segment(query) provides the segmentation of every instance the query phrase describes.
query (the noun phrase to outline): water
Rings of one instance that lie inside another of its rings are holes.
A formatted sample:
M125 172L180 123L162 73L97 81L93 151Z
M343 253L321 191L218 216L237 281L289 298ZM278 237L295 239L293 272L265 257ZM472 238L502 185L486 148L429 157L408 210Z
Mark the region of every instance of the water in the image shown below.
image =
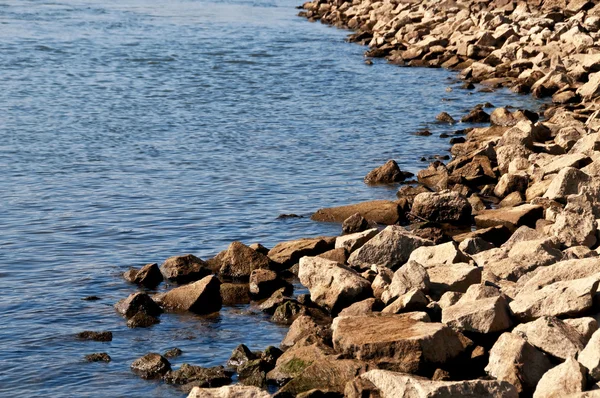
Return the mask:
M184 362L207 366L223 364L239 342L258 350L280 342L286 331L249 308L224 308L217 318L163 314L160 324L148 329L129 330L111 305L136 290L119 276L125 269L189 252L208 259L234 240L271 246L280 241L309 236L338 234L339 225L312 223L308 218L276 220L279 213L308 215L319 207L393 197L396 188L366 187L361 178L372 168L394 157L402 168L414 172L425 165L420 157L446 153L448 142L437 135L460 127L434 124L436 114L445 110L458 119L475 103L486 102L536 108L532 99L504 92L467 95L463 90L446 91L446 87L459 87L450 71L400 68L380 62L371 67L362 62L363 47L343 42L347 33L296 17L298 0L233 1L179 0L66 0L62 1L4 0L0 6L0 273L0 396L137 396L184 397L177 388L139 379L129 371L130 362L147 352L180 347L185 355L172 361L175 368ZM82 330L113 330L112 343L78 342L73 335ZM83 355L106 350L114 360L110 364L84 362ZM427 127L435 134L425 138L410 134ZM80 300L91 294L103 298L95 302Z

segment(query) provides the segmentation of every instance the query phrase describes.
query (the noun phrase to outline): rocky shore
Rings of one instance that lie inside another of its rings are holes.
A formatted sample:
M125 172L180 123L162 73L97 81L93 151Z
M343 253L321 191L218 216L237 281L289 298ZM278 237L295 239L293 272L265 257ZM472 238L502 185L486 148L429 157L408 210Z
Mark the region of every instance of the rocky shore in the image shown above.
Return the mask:
M301 16L355 31L350 40L368 45L367 57L383 57L396 65L441 67L459 70L468 91L477 83L492 90L501 87L551 100L543 115L524 110L474 108L468 115L437 115L438 122L452 124L460 117L464 135L452 141L451 158L446 164L436 160L414 178L391 160L366 175L365 184L401 184L396 200L367 202L317 210L312 220L341 223L341 236L309 238L280 243L272 248L233 242L225 251L206 261L189 254L126 272L125 279L142 288L114 305L130 327L149 327L159 321L162 312L214 313L224 306L252 303L278 323L290 326L281 346L254 353L242 344L234 350L228 364L210 369L188 363L173 371L169 359L181 352L149 353L130 366L142 377L181 386L192 397L269 397L267 385L279 385L277 397L556 397L600 396L600 301L597 294L600 277L600 126L598 97L600 87L600 3L582 0L562 1L421 1L320 0L304 4ZM311 294L294 296L291 282L296 276ZM165 293L151 295L147 292L165 281L174 286ZM89 361L110 361L107 353L97 353ZM98 339L99 333L87 332L79 338ZM469 128L468 123L486 123L484 127ZM240 384L229 386L235 373Z

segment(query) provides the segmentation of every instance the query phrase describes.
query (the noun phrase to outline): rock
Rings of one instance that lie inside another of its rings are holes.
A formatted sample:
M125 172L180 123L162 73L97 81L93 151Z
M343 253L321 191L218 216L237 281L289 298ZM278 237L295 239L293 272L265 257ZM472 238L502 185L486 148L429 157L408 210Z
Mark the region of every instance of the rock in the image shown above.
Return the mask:
M398 314L404 312L420 311L424 311L429 303L429 299L419 290L415 289L411 289L410 291L400 296L396 299L390 304L381 311L382 313L391 314ZM354 315L363 315L369 313L360 313Z
M295 319L300 315L304 313L304 307L299 303L295 300L290 300L284 302L278 306L275 310L271 319L272 322L281 324L288 325L292 324Z
M334 248L332 243L331 246L326 239L320 238L310 238L293 241L279 243L269 251L268 256L273 262L280 264L280 266L286 269L297 263L304 256L315 256Z
M218 387L232 383L231 382L231 373L226 371L224 367L220 366L209 368L191 365L184 363L179 369L167 372L163 377L164 381L169 384L183 385L185 391L189 391L194 387Z
M385 363L386 367L405 372L414 372L426 364L442 364L460 354L468 344L465 338L444 325L439 323L423 322L414 319L413 312L399 315L372 315L335 318L332 325L334 350L346 356L377 363Z
M543 316L576 316L590 309L593 303L593 297L597 290L600 275L596 275L591 277L566 281L552 283L543 287L538 290L531 291L521 290L515 297L513 301L509 304L511 311L516 318L522 321L534 320Z
M499 198L503 198L510 194L514 192L525 193L528 187L529 179L527 175L523 174L513 174L507 173L502 176L499 180L494 190L494 194Z
M463 262L467 262L469 259L457 247L457 245L454 241L432 246L423 246L416 249L411 253L408 262L413 261L418 263L426 268L439 265L446 264L446 265Z
M590 202L585 202L582 207L577 203L570 203L556 216L556 220L550 229L550 233L559 239L564 247L580 246L581 245L590 247L594 246L597 240L596 235L597 229L596 218L593 213Z
M159 269L158 264L152 263L144 266L139 270L131 269L124 273L124 277L128 282L137 284L149 288L154 288L163 281L163 276Z
M220 286L220 293L222 301L222 306L232 306L242 304L249 304L251 300L249 288L249 284L245 283L222 283Z
M401 171L397 163L393 160L388 160L385 164L372 170L365 176L364 181L367 184L387 184L400 182L406 180L407 174Z
M371 366L366 363L357 360L347 359L340 359L324 358L315 361L303 371L303 372L281 388L279 394L283 396L290 394L293 396L297 396L302 393L315 389L342 394L347 383L351 381L358 375L370 370Z
M237 370L239 382L244 385L250 385L259 387L264 388L266 387L266 373L273 368L267 363L261 359L256 359L247 362L243 365L239 366Z
M505 108L501 107L502 108L497 108L491 113L490 117L490 121L492 125L503 126L515 126L518 122L510 111Z
M369 282L352 270L340 264L331 261L316 257L302 257L300 261L299 277L302 284L308 288L311 294L311 300L317 304L336 314L344 308L353 303L361 300L367 298L372 295L372 290Z
M166 358L174 358L179 357L183 353L181 349L177 348L173 348L166 351L163 356Z
M271 314L273 314L278 306L288 301L292 301L293 299L285 294L285 289L281 288L272 294L268 299L264 301L259 305L259 309L264 312Z
M466 123L486 123L490 122L490 115L488 114L480 108L476 108L468 112L470 113L462 118L461 117L461 122Z
M148 327L152 326L152 325L160 323L160 320L156 317L147 314L143 312L138 312L132 317L127 321L127 325L129 328Z
M559 171L557 175L552 180L546 192L543 197L560 202L565 203L568 195L579 193L581 187L589 183L591 179L586 173L572 167L566 167Z
M298 376L313 363L318 360L326 357L335 356L332 348L319 341L310 343L310 338L304 338L298 342L292 347L285 351L277 360L275 368L267 374L267 379L281 385L290 380Z
M571 281L592 276L600 271L600 259L596 258L589 258L589 259L561 261L549 266L541 268L530 278L526 279L521 285L520 292L524 294L531 293L551 284L558 282L562 282Z
M127 318L131 318L138 313L143 313L152 316L157 316L161 314L162 310L156 302L146 293L137 292L132 294L125 299L121 300L115 304L115 308L119 313Z
M142 378L147 379L151 379L158 378L168 372L171 368L169 361L158 353L149 353L131 363L131 369Z
M475 223L480 228L485 228L497 226L504 226L513 231L519 227L525 225L534 228L537 220L543 217L543 207L538 205L525 204L523 205L508 209L500 209L484 210L475 216Z
M197 257L190 254L179 256L174 256L169 258L161 265L160 269L165 278L170 281L180 284L196 281L212 273L207 263Z
M596 72L598 73L593 73L588 76L588 82L583 85L577 90L577 94L581 96L584 100L588 101L597 96L600 95L600 72Z
M440 192L438 193L422 193L417 195L414 199L411 211L411 215L418 217L419 219L442 223L455 223L460 225L471 224L471 205L465 198L456 192Z
M461 252L470 255L474 255L483 251L489 250L495 247L493 244L479 237L472 238L468 238L462 241L458 247Z
M534 391L538 382L542 377L552 366L547 356L538 350L521 337L511 333L503 333L496 342L490 351L489 362L485 369L488 374L496 379L508 382L515 386L519 393Z
M271 369L274 368L279 357L283 354L282 350L276 347L272 346L268 346L261 354L260 357L263 361L267 363Z
M585 347L581 352L578 357L578 361L588 370L590 377L596 381L600 381L600 329L594 333Z
M582 318L566 319L562 320L567 324L573 327L583 336L584 342L586 345L589 340L595 331L599 329L598 322L594 318L590 317L580 317Z
M545 175L551 174L559 172L565 168L570 167L574 168L579 169L591 163L591 159L587 155L580 153L575 153L571 154L554 156L550 162L546 164L544 164L542 168Z
M77 338L84 340L87 340L103 342L108 342L112 341L112 336L113 338L112 332L108 331L97 332L95 331L84 331L77 334Z
M417 248L423 246L432 246L433 242L421 238L408 232L403 228L399 226L388 226L349 257L348 262L352 267L361 268L365 268L375 264L393 269L396 269L407 261L411 253Z
M383 292L380 299L387 305L401 296L414 289L428 292L431 284L427 270L419 264L413 261L403 266L394 273L392 280L388 287Z
M161 305L169 310L182 311L190 311L200 314L204 314L216 312L220 310L222 303L220 292L220 282L215 276L211 275L204 278L199 281L186 285L175 288L166 293L161 299Z
M371 370L357 377L353 382L348 384L345 391L345 396L349 398L359 398L372 395L364 395L363 388L360 383L365 381L371 385L377 390L378 396L385 397L429 398L434 397L477 397L500 398L518 398L517 389L509 383L504 381L488 380L444 381L434 381L421 377L384 370Z
M572 326L555 317L549 317L545 316L534 321L517 326L513 331L526 339L531 344L544 352L553 356L564 360L572 356L576 356L584 348L585 344L584 337Z
M501 146L495 148L498 167L501 173L507 173L510 163L514 161L521 158L527 160L531 154L531 150L526 147L521 143L517 144L510 144ZM520 133L517 137L521 137Z
M254 270L261 269L268 269L270 264L269 258L263 254L260 253L241 243L236 241L231 243L227 250L221 252L210 261L213 269L217 269L221 278L230 280L247 281Z
M445 112L442 112L436 116L436 120L443 123L448 123L452 124L456 122L454 118L452 118L449 114Z
M91 354L85 355L85 360L89 362L105 362L107 363L111 361L111 357L106 353L95 353Z
M277 290L281 288L286 288L286 293L291 294L293 287L290 283L280 278L274 271L263 269L254 269L250 275L249 292L256 298L263 298L268 297L273 294Z
M326 340L329 334L327 328L324 327L316 323L314 319L306 315L301 315L294 320L294 321L291 325L285 337L280 344L283 349L294 346L298 341L310 335L312 335L322 340Z
M584 391L586 384L586 369L578 363L573 357L569 357L561 364L551 369L545 373L538 383L532 398L559 398Z
M365 231L341 236L336 239L335 247L336 249L341 248L345 249L349 254L361 247L379 232L377 228L373 228Z
M370 298L357 302L342 310L337 316L352 316L369 314L369 313L381 311L384 306L382 301L376 298Z
M449 174L448 170L444 164L438 161L431 163L427 169L421 170L418 172L417 176L419 183L433 190L438 191L444 190L448 188Z
M342 228L342 233L343 235L356 233L364 231L368 229L376 228L377 224L371 221L369 221L360 215L360 213L355 213L343 221Z
M251 386L234 385L232 386L224 386L217 388L204 388L194 387L186 398L268 398L272 396L269 393L257 387Z
M352 215L358 213L363 217L379 224L390 225L395 224L404 218L404 213L400 206L396 202L384 200L376 200L349 205L320 209L310 217L313 221L328 222L342 222Z
M318 255L317 257L323 258L329 260L334 261L338 263L344 264L346 263L349 256L349 254L346 249L342 248L337 248L339 249L333 249L326 252Z
M252 352L249 349L246 345L240 344L233 350L231 355L227 363L227 367L236 368L244 364L249 361L256 359L256 355Z
M486 333L499 332L508 329L512 324L508 310L508 304L506 300L502 295L496 297L486 298L470 301L464 301L460 300L457 304L447 307L442 310L442 322L456 330L463 331L481 333Z
M523 204L524 200L523 195L519 192L512 192L504 197L504 199L499 203L499 207L502 208L508 208L517 206Z
M268 255L269 249L259 243L255 243L248 246L248 247L254 250L259 253L263 254L264 255Z
M430 293L435 296L440 296L447 291L466 292L470 285L481 283L482 272L480 268L467 263L458 263L449 265L440 265L427 268L430 282Z

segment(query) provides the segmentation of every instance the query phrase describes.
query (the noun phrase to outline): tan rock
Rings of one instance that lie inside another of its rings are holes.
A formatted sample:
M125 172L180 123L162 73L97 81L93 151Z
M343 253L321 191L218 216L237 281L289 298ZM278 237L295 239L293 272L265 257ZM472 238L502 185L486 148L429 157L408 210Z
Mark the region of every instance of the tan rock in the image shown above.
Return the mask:
M222 303L220 292L220 282L215 276L211 275L196 282L175 288L169 291L160 298L160 304L165 308L170 310L185 311L190 311L201 314L212 313L220 310Z
M565 359L572 356L575 357L585 347L585 339L576 328L555 317L544 316L532 322L519 325L511 332L521 335L532 345L546 353L558 358Z
M349 254L361 247L369 240L373 237L379 233L378 228L374 228L368 230L351 234L341 236L336 238L335 249L344 248Z
M377 223L387 225L393 225L404 218L404 212L396 202L384 200L376 200L349 205L329 208L320 209L311 216L311 220L325 222L337 222L341 223L349 217L357 213L366 219L371 220Z
M433 246L423 246L416 249L411 253L408 261L414 261L426 268L433 266L444 264L450 264L464 262L468 261L468 257L459 250L455 242L449 242Z
M428 273L424 267L414 261L408 263L396 271L389 286L384 290L381 296L381 300L386 304L390 303L400 296L405 294L413 289L420 290L424 292L428 292L430 287L430 281Z
M169 257L161 266L160 269L165 278L165 279L178 283L186 283L196 281L210 274L211 271L206 262L197 257L190 254L185 255Z
M560 398L584 391L586 383L586 369L578 363L573 357L568 357L565 362L547 371L539 381L532 398Z
M393 160L388 160L385 164L370 171L364 178L364 182L368 184L387 184L399 182L403 181L407 177L400 169L397 163Z
M421 311L425 310L429 302L428 298L421 291L416 289L413 289L408 292L402 295L395 300L381 311L382 313L397 314L402 312ZM361 313L356 315L362 315Z
M482 269L467 263L458 263L456 264L434 266L427 269L430 282L430 291L435 295L439 296L447 291L466 292L470 285L481 283Z
M519 226L526 225L532 227L534 227L537 220L543 216L543 207L535 205L526 204L508 209L502 209L484 210L475 216L475 223L480 228L486 228L496 226L505 226L512 231L516 230Z
M321 238L309 238L299 240L279 243L268 252L268 257L274 262L279 264L285 268L289 268L300 260L301 257L306 256L315 256L334 248L325 239Z
M471 220L471 205L463 196L456 192L445 192L431 192L418 194L414 199L411 211L412 215L417 217L422 220L426 220L434 222L464 224L470 224Z
M508 311L508 305L506 299L501 295L496 297L486 298L470 301L460 301L456 304L442 310L442 322L456 330L469 332L484 333L498 332L508 329L512 324Z
M211 260L211 265L219 268L219 274L222 278L247 281L254 270L259 269L269 269L270 261L268 257L254 250L240 242L232 242L226 250L221 252Z
M229 386L224 386L216 388L208 388L194 387L186 398L268 398L272 396L269 393L257 387L240 385L233 385Z
M578 361L588 370L590 377L597 381L600 381L600 329L594 333L585 347L581 352L578 357Z

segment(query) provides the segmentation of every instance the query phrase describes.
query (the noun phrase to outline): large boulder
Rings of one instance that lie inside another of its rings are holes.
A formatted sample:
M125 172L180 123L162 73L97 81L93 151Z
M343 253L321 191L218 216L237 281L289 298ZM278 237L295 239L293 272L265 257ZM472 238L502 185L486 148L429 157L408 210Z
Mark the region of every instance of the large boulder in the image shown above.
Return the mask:
M550 228L550 232L557 237L564 247L568 248L574 246L582 246L593 247L597 241L596 233L597 229L596 219L590 202L584 203L568 203L564 209L557 214L555 224Z
M543 197L549 199L565 203L568 195L578 194L582 186L584 186L590 182L591 178L585 173L573 167L567 167L560 170L556 176L551 181Z
M295 264L304 256L316 256L334 248L333 243L326 239L318 237L319 238L309 238L279 243L268 252L268 257L274 262L278 264L283 268L289 268Z
M364 178L364 182L368 184L387 184L399 182L404 181L406 177L411 175L410 173L406 173L401 171L397 163L393 160L388 160L385 164L370 171Z
M530 278L523 278L523 281L519 280L519 292L525 294L534 292L544 287L557 282L563 282L590 277L600 272L600 258L588 258L584 259L566 260L538 269Z
M345 391L345 397L352 398L361 398L369 395L363 388L365 380L382 398L408 397L413 398L450 397L476 397L499 398L518 398L518 393L515 387L506 381L488 380L442 381L434 381L421 377L384 370L371 370L357 377L353 382L348 384Z
M180 256L174 256L169 258L161 265L160 269L165 278L170 281L181 284L196 281L212 273L212 272L207 263L199 258L191 254L188 254Z
M300 261L299 273L298 275L302 284L308 288L311 294L311 300L317 304L336 314L344 308L353 303L361 300L367 298L372 295L372 290L369 281L365 279L352 270L336 262L317 257L303 257Z
M296 344L288 349L277 359L275 368L267 373L267 380L281 385L290 380L300 375L313 363L321 359L329 357L337 358L332 348L322 343L320 340L314 341L309 336L305 336L304 338L296 342Z
M268 393L260 388L253 386L234 385L230 386L224 386L217 388L206 388L194 387L186 398L268 398L272 396Z
M576 356L580 351L584 349L585 343L584 336L580 334L576 328L557 318L545 316L539 318L535 321L523 324L517 326L513 331L526 339L532 345L546 353L558 358L565 359L572 356Z
M189 311L201 314L212 313L220 310L222 303L220 292L220 281L215 276L211 275L196 282L175 288L160 297L160 304L167 309L177 311Z
M311 216L311 220L325 222L337 222L341 223L349 217L357 213L366 219L371 220L379 224L390 225L395 224L404 219L404 212L399 204L393 201L381 200L376 200L349 205L320 209Z
M538 382L542 377L552 366L550 361L545 354L538 350L521 337L515 334L509 333L503 333L496 342L490 351L489 358L489 362L485 369L488 374L496 379L506 381L514 385L519 393L533 393Z
M427 187L436 191L444 190L448 188L449 174L448 170L444 164L438 161L429 164L431 165L426 169L420 170L417 175L419 183L420 183Z
M233 280L248 281L252 271L259 269L269 269L270 261L268 257L254 250L240 242L231 242L228 248L220 253L214 258L210 260L211 268L218 270L219 274L221 278Z
M449 192L431 192L418 194L414 199L411 211L411 215L415 216L419 219L442 223L454 223L464 225L471 223L471 205L463 196L456 192L451 191Z
M152 379L161 377L171 369L169 361L158 353L149 353L131 363L131 369L142 378L148 379Z
M277 273L273 271L265 269L254 269L250 275L249 286L249 292L256 298L263 298L268 297L280 288L284 288L288 291L292 292L293 287L290 283L279 277Z
M503 296L492 297L469 301L458 300L459 302L442 310L442 322L456 330L469 332L484 333L498 332L508 329L512 324L508 309L508 304L506 300Z
M586 384L586 369L572 357L569 357L561 364L551 369L545 373L538 383L532 398L559 398L582 392L584 391Z
M440 323L423 322L416 317L417 313L407 313L398 315L372 315L341 317L335 318L331 327L333 332L333 344L336 351L348 357L385 364L388 368L411 373L418 371L421 367L427 364L442 364L454 358L462 352L469 343L463 336L444 325Z
M374 264L387 267L392 269L396 269L406 262L413 251L417 248L423 246L432 246L433 242L419 237L410 233L400 226L388 226L359 249L357 250L349 257L348 262L351 266L359 268L366 268Z

